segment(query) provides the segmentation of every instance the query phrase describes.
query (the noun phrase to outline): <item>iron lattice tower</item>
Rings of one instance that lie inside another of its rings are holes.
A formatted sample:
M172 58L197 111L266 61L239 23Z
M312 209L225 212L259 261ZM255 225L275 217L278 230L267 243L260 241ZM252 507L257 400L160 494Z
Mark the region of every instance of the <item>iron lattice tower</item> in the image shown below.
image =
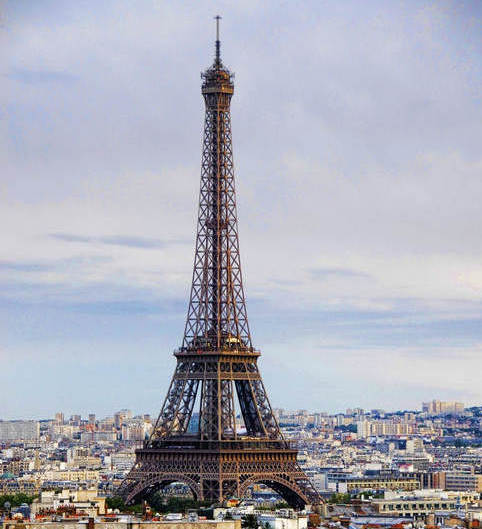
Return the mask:
M219 17L216 17L217 33L214 64L202 74L202 92L205 103L205 116L199 208L192 286L182 346L175 353L177 364L169 389L151 436L136 453L136 462L118 492L128 501L133 502L172 482L185 482L198 499L221 501L230 497L243 497L251 484L263 482L275 490L291 505L297 507L319 502L319 497L297 462L297 451L284 439L272 410L257 364L260 354L252 345L248 322L242 279L238 236L230 109L230 103L234 90L233 75L223 64L220 56ZM193 428L193 413L197 403L199 423ZM244 429L238 428L237 415L242 417Z

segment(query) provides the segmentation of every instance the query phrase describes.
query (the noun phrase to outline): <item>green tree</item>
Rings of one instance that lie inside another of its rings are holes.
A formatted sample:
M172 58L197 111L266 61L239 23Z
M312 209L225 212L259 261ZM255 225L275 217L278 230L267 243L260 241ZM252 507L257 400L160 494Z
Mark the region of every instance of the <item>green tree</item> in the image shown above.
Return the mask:
M275 508L278 509L289 508L289 504L288 503L284 501L280 501L275 504Z
M5 502L9 502L12 507L19 507L22 503L26 503L30 505L37 496L38 495L29 495L25 493L20 492L20 493L0 495L0 508L4 509L3 508Z
M113 509L113 510L117 509L122 512L125 511L126 507L124 500L120 497L118 496L114 496L112 497L108 497L106 500L106 504L109 509Z
M329 498L328 503L335 504L343 504L350 503L351 497L349 493L343 494L345 493L335 493Z
M155 512L162 513L185 513L188 509L193 509L197 510L203 507L209 507L212 502L206 501L198 501L191 497L183 497L175 496L167 497L158 492L150 496L147 501L148 503Z
M252 514L248 514L244 516L243 516L241 522L242 520L242 527L245 529L257 529L258 526L257 519L256 515Z

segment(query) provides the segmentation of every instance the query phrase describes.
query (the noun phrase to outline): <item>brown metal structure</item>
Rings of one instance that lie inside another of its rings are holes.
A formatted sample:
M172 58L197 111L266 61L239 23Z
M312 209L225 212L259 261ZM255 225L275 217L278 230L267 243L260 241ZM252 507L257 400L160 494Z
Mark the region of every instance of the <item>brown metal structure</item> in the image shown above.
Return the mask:
M260 353L252 347L242 281L238 236L230 113L230 102L234 91L233 76L220 59L219 16L217 20L217 36L214 64L202 74L202 92L206 107L204 131L199 208L193 278L184 336L181 348L175 352L177 364L168 392L151 436L142 449L136 450L136 462L118 492L129 502L134 502L173 482L185 482L198 499L220 501L233 497L243 497L250 486L256 483L264 483L279 493L291 505L298 508L320 501L318 495L297 462L297 451L284 439L272 410L257 364ZM194 432L189 427L196 403L199 415L198 425ZM238 428L237 417L242 417L244 429Z

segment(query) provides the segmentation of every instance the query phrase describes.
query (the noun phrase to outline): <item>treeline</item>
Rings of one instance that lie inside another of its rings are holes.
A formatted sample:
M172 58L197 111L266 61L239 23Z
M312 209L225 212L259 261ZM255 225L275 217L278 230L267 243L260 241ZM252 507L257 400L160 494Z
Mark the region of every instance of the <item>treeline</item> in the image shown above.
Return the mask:
M208 508L212 505L212 501L198 501L193 498L186 498L173 496L167 498L158 493L155 493L149 498L148 503L153 511L163 514L168 513L184 513L188 510L200 510ZM204 513L199 513L209 517L209 512Z
M26 503L30 505L37 496L38 495L29 495L25 493L17 493L11 494L0 495L0 509L5 509L5 503L9 503L11 507L17 507L24 503Z
M206 510L206 512L199 512L199 514L208 516L213 513L207 509L213 503L209 501L197 501L192 498L172 497L167 498L155 492L147 501L153 512L162 514L171 513L184 513L188 510ZM142 512L142 507L140 504L127 506L121 497L115 496L106 498L106 504L109 509L117 509L121 512Z
M106 497L106 505L108 509L118 510L122 513L128 512L133 513L142 513L142 505L140 504L126 506L124 500L120 497L116 496Z

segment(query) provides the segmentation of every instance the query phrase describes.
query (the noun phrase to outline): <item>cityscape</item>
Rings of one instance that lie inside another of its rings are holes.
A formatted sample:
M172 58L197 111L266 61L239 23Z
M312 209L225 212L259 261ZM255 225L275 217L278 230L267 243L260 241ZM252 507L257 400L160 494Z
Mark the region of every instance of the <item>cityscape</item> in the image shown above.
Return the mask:
M480 271L480 150L473 140L482 123L476 86L480 73L480 36L475 29L482 13L470 3L340 3L256 6L248 2L223 6L227 15L214 14L209 41L200 25L208 5L178 5L167 0L70 4L50 0L29 6L7 1L0 12L0 31L10 47L4 68L7 125L0 161L5 168L5 255L0 260L0 529L481 529L482 520L482 287ZM202 122L199 188L193 177L193 126ZM241 179L234 161L239 145L233 138L232 123L241 123ZM244 222L248 227L246 261L240 251ZM202 59L205 66L195 86L191 74ZM227 62L241 67L240 82ZM27 68L29 53L41 66ZM194 230L186 221L196 211ZM435 82L444 73L452 82ZM237 216L247 202L249 214ZM258 320L261 333L251 334ZM258 29L262 19L270 31Z
M295 514L282 505L282 498L264 485L254 485L244 501L234 500L205 511L217 520L242 519L249 515L256 515L259 521L273 526L296 527L314 523L319 515L327 527L346 520L360 528L370 524L390 527L416 520L418 524L464 526L469 519L472 528L481 515L480 498L482 491L482 407L465 408L463 403L435 400L421 404L420 410L392 412L354 408L335 414L318 411L273 409L285 436L298 450L298 461L324 501L319 514ZM12 513L21 513L36 522L39 527L48 520L89 517L99 519L106 517L121 519L115 504L109 499L125 478L135 461L135 452L151 434L156 419L147 414L134 415L131 410L122 409L107 417L73 415L69 417L58 411L54 417L37 421L0 421L0 498L10 500ZM167 498L188 498L190 494L187 485L171 485ZM168 517L168 500L158 506L160 512L150 512L150 520ZM198 415L193 414L189 428L195 432ZM242 418L237 416L238 429L244 429Z

